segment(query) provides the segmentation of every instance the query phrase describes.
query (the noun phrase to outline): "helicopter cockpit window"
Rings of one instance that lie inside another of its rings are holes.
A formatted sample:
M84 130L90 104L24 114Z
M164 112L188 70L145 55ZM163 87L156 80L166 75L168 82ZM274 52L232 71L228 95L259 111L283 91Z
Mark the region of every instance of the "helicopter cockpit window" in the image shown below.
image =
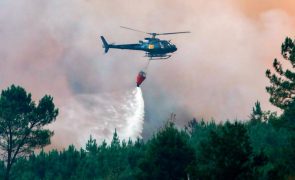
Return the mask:
M175 45L173 43L169 42L169 46L171 47L175 47Z
M169 46L168 42L164 41L162 41L162 43L164 47L168 47Z

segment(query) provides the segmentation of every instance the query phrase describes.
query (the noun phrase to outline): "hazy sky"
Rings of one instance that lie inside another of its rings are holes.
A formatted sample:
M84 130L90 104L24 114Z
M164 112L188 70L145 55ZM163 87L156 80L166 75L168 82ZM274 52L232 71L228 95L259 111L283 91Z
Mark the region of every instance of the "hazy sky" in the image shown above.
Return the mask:
M74 128L71 133L63 132L62 127L69 121L64 119L69 102L84 106L84 101L72 100L82 95L120 94L131 90L135 85L135 78L137 74L146 64L143 52L124 51L111 49L107 55L103 53L99 36L104 35L108 42L125 43L135 43L146 35L122 29L118 26L126 26L150 32L192 31L190 34L167 36L161 38L170 40L178 46L178 51L167 61L153 61L150 65L147 78L142 87L145 104L145 113L144 136L148 135L174 112L177 116L177 123L183 125L193 117L214 118L219 121L229 119L247 119L255 100L260 100L264 109L274 109L268 102L268 96L264 90L268 82L264 74L266 69L271 66L273 59L280 56L280 46L286 36L294 37L295 17L295 0L289 0L185 0L152 0L148 1L138 0L53 0L49 1L35 0L22 0L16 1L0 0L0 89L6 88L13 83L24 87L31 93L36 100L45 94L52 95L57 106L61 108L60 116L53 127L56 131L57 137L54 143L59 144L58 139L63 138L63 144L70 144L74 142L67 142L68 137L74 137L79 135L79 127ZM89 120L82 118L77 118L70 123L84 124ZM94 112L85 106L85 114Z

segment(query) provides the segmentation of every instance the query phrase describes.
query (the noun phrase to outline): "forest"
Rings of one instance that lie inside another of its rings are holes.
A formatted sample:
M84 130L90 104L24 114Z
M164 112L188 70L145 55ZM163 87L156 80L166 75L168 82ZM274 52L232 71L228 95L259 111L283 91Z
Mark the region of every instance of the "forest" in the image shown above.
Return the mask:
M291 38L286 38L281 47L281 55L286 62L282 63L277 59L273 60L273 70L266 70L266 77L271 81L265 92L270 95L270 102L275 106L281 109L281 113L272 112L268 110L263 110L259 101L253 103L253 108L247 121L238 120L218 122L192 118L185 127L179 127L175 125L173 118L167 121L150 139L144 140L139 138L135 141L129 140L121 140L115 129L112 140L108 145L105 141L98 144L94 138L90 136L85 148L78 149L72 145L61 151L53 149L48 152L33 153L35 149L41 149L51 143L49 142L54 133L44 127L53 122L58 115L58 109L53 105L53 97L46 95L37 103L32 101L31 94L26 92L22 87L13 85L2 91L0 99L0 150L1 154L0 175L1 179L90 179L107 179L111 180L124 179L128 180L137 179L174 180L191 179L295 179L295 73L290 69L283 68L284 63L288 62L295 68L295 43Z

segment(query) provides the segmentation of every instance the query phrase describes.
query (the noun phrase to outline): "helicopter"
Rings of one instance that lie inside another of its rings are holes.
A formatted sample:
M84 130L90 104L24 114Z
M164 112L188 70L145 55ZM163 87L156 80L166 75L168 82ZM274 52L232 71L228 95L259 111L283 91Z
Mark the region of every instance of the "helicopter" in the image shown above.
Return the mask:
M171 53L172 53L178 50L177 49L175 45L170 42L172 41L163 40L156 38L156 36L163 35L179 34L184 33L191 33L188 31L179 32L161 33L154 33L146 32L134 29L128 27L120 26L122 28L151 35L151 37L145 37L143 41L141 40L136 44L123 44L117 45L113 44L109 44L103 36L101 36L101 39L103 44L103 48L105 48L105 53L107 53L108 52L110 48L116 49L120 49L135 50L145 51L145 57L149 57L150 60L163 59L167 59L171 57Z

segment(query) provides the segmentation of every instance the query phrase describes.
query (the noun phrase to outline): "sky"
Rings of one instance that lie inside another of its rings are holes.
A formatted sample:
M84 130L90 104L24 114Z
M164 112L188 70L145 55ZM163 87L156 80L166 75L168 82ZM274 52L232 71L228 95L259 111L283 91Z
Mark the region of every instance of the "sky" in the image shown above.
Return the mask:
M103 106L119 102L124 105L123 97L134 89L136 75L147 63L143 52L115 50L111 49L108 54L104 54L99 36L103 35L109 43L135 43L143 39L146 35L120 28L121 25L149 32L191 31L193 33L159 37L172 41L179 48L168 61L152 61L149 66L147 78L142 86L145 114L142 137L148 137L168 119L171 113L176 113L176 124L183 126L194 117L209 120L213 118L218 122L228 120L244 120L248 118L255 101L260 100L263 109L278 110L269 103L265 88L269 83L264 74L266 69L271 67L273 59L280 56L280 46L286 36L294 38L295 16L295 2L291 0L210 0L152 0L148 1L138 0L66 0L62 1L22 0L16 1L0 0L0 89L4 89L13 84L21 85L31 94L36 101L46 94L53 95L55 104L60 110L60 115L50 128L56 132L52 142L52 147L64 147L70 144L79 144L81 133L85 136L92 133L91 129L94 118L99 127L104 127L106 119L113 124L107 134L99 133L96 138L108 138L115 127L119 127L122 124L112 120L112 116L100 114L94 115L96 111L103 111ZM98 102L91 101L91 97L102 99ZM68 116L69 112L73 112L73 119ZM83 109L80 111L72 108ZM121 120L125 123L126 119Z

